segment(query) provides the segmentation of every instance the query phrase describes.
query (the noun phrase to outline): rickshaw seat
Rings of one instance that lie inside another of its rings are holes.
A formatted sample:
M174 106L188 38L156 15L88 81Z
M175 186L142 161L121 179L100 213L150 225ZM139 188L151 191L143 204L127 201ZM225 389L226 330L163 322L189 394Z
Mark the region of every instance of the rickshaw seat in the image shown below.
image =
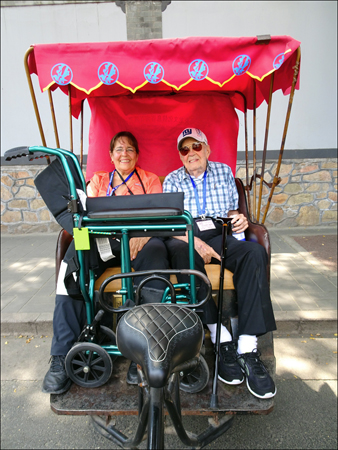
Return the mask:
M236 178L236 184L239 195L239 211L247 217L249 226L245 233L247 241L251 241L256 242L263 246L267 252L269 261L267 269L268 279L270 281L270 244L268 232L265 226L251 222L249 218L247 203L245 195L244 185L240 179ZM58 238L56 250L56 280L57 280L60 265L73 238L66 230L61 230ZM220 266L217 264L207 264L205 267L209 279L212 285L212 289L214 293L218 292L219 284ZM112 267L114 268L109 268L95 281L95 290L99 290L100 287L103 281L110 276L120 273L121 271L120 267ZM224 278L224 290L234 290L233 279L233 274L229 271L225 269ZM118 279L107 285L106 292L113 292L121 288L121 280ZM170 281L175 284L177 280L175 275L171 275ZM160 181L163 183L164 177L160 177Z
M134 307L125 314L119 322L116 330L117 344L123 356L142 366L150 387L160 388L164 387L172 371L178 370L178 366L198 356L202 346L203 332L202 323L194 311L174 304L147 304Z

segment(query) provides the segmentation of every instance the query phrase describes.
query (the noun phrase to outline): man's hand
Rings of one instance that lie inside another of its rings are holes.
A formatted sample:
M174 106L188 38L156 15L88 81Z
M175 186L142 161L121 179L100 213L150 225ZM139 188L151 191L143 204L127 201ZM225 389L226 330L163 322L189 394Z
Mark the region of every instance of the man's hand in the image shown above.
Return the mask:
M211 247L202 240L199 238L195 237L194 240L194 245L196 250L203 259L204 263L206 264L210 263L212 258L214 258L220 261L221 259L219 254Z
M232 212L228 215L233 218L231 222L232 224L232 231L233 233L237 233L244 232L248 227L249 226L247 218L242 214L240 214L237 212L230 211Z
M141 251L144 246L150 239L150 237L140 237L138 238L131 238L129 242L130 252L130 256L132 262L135 258L136 258L139 251Z

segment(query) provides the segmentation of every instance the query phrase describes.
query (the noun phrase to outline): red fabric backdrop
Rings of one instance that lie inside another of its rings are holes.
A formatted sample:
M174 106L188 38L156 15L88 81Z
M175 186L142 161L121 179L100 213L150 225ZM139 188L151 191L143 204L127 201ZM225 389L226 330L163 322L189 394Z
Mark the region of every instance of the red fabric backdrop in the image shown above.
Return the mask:
M189 127L200 128L207 136L211 150L210 160L228 163L235 175L237 151L238 118L231 101L227 95L210 93L202 95L179 94L170 96L156 97L151 96L110 98L103 97L91 98L89 102L92 115L90 129L86 179L90 179L95 171L103 170L112 172L113 168L109 156L109 146L111 138L118 132L123 130L132 132L138 140L140 149L139 164L141 168L155 173L160 176L166 175L182 165L177 148L177 138L183 129Z

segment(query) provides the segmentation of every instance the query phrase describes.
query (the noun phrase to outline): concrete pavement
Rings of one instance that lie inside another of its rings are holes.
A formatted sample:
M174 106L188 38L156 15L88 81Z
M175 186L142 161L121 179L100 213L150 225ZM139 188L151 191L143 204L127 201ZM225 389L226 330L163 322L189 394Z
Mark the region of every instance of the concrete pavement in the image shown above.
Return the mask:
M206 447L209 449L337 449L337 339L333 333L323 333L319 336L312 337L310 333L301 334L295 333L290 335L277 333L274 340L275 353L277 366L275 380L278 391L276 397L273 411L267 415L237 415L230 430ZM57 415L50 409L50 396L41 392L41 385L43 377L48 368L48 358L52 337L39 335L32 338L13 336L1 337L1 449L113 449L120 448L94 430L89 416ZM184 416L184 423L188 431L199 433L207 427L207 418L195 416ZM122 432L129 436L135 432L137 416L116 416L116 422ZM184 447L175 434L165 434L165 449L179 449ZM144 441L139 448L147 448Z
M272 252L271 293L278 328L274 335L274 351L277 365L275 381L278 389L274 409L270 415L237 415L230 430L207 447L215 449L296 449L332 449L337 447L337 300L336 245L318 253L312 252L311 241L317 243L324 236L330 236L330 244L338 231L334 228L270 229ZM111 449L118 447L95 431L88 416L55 415L50 408L50 396L41 392L41 382L49 366L48 362L52 331L52 316L55 296L54 257L57 234L42 234L38 235L1 235L1 286L2 290L1 309L1 390L2 394L1 411L2 432L1 437L1 447L8 449L57 449L80 448ZM186 415L184 422L188 430L198 432L206 427L206 418ZM124 416L115 418L121 430L128 435L134 432L137 418L132 416ZM176 435L166 434L165 447L174 449L183 447ZM307 239L307 250L299 244L300 238ZM139 448L147 448L144 441Z
M335 329L337 316L337 246L332 244L337 235L337 229L333 227L311 227L305 228L269 229L272 253L271 276L271 293L274 311L279 331L306 330L309 326L313 331L315 326L321 328L329 326ZM55 292L55 253L57 233L47 234L39 234L13 235L1 234L1 320L2 334L51 334ZM325 236L330 236L330 244L324 251L325 243L318 252L318 241ZM309 251L300 245L301 238L306 239L306 247L311 250L311 241L316 252Z

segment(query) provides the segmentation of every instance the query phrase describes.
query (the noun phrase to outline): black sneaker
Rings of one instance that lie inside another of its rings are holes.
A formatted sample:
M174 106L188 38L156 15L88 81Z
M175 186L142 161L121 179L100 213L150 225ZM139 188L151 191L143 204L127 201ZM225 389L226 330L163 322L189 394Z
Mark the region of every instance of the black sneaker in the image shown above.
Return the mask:
M238 355L238 362L242 369L246 377L246 383L249 391L255 396L262 399L266 399L274 397L277 391L277 390L273 381L267 370L261 360L259 359L261 354L256 348L250 353L246 353Z
M65 368L65 356L51 356L50 360L51 364L50 368L46 374L43 381L42 388L42 392L50 394L61 394L67 391L70 387L72 383L67 374Z
M127 384L136 385L138 384L137 365L137 364L132 361L131 362L128 371L126 380Z
M232 341L226 342L220 344L219 366L218 377L220 380L227 384L236 385L240 384L244 381L244 377L241 369L237 361L236 344Z

